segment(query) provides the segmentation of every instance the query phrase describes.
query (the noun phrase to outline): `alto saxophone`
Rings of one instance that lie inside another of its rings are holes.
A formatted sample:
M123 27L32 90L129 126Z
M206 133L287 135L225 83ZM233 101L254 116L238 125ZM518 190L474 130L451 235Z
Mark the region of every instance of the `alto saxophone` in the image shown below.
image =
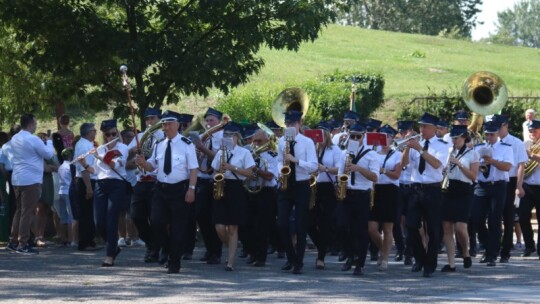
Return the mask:
M291 172L290 161L286 159L286 155L290 153L290 142L291 142L288 138L285 142L285 146L283 156L283 165L280 171L279 179L280 189L284 191L287 190L288 184L288 178Z
M350 165L352 161L352 154L347 154L344 166L344 173L338 176L336 194L338 201L342 201L346 198L347 190L348 183L350 174L350 170L347 169Z
M227 162L227 149L225 145L222 145L220 149L221 149L222 154L221 155L220 162L220 166L218 171L214 176L213 180L214 180L213 194L214 200L218 200L222 199L224 195L225 179L224 172L225 174L225 165Z

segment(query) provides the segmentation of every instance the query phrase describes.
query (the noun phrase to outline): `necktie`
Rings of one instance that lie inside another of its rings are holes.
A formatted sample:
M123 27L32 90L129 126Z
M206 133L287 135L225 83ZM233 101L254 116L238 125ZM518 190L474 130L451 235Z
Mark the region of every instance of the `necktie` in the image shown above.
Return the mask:
M289 181L294 182L292 183L296 182L296 169L295 165L297 165L293 162L290 163L291 172L289 177ZM295 156L295 151L294 146L295 148L296 141L291 141L290 146L290 154L293 156Z
M424 174L423 173L425 169L425 160L421 155L420 158L418 170L420 174ZM427 139L424 144L423 151L427 151L429 146L429 142Z
M172 165L171 164L171 157L172 159L171 152L171 142L170 138L167 142L167 147L165 153L164 166L163 170L166 175L170 174Z
M360 156L364 149L364 145L362 148L357 154L351 162L351 163L356 165L359 162ZM351 185L355 185L355 180L356 172L352 172L351 175Z

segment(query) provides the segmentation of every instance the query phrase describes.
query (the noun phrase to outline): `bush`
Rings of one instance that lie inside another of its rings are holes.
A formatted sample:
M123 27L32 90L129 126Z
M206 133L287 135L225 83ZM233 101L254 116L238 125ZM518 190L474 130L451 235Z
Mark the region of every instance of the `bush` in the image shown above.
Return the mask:
M357 88L356 99L356 106L361 117L365 119L384 103L383 97L384 81L381 75L354 73L342 73L337 71L334 73L306 81L300 84L289 84L285 87L300 87L308 94L310 101L310 106L305 119L306 124L312 126L323 120L328 120L334 118L342 118L345 111L349 110L352 79L355 79ZM284 88L270 87L260 86L251 86L233 90L230 94L219 101L217 107L221 111L230 115L233 120L241 122L265 122L271 120L271 108L275 99Z

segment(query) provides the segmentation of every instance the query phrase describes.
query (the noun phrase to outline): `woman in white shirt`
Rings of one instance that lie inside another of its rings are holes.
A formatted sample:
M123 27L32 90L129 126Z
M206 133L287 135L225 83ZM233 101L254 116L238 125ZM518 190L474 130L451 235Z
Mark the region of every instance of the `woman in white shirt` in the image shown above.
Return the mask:
M386 124L378 131L387 135L387 141L386 145L381 145L377 156L380 163L379 179L375 185L374 203L371 212L369 223L369 231L371 239L380 251L378 262L379 270L383 271L387 269L388 265L388 257L392 247L393 239L393 224L400 215L398 208L399 192L399 178L401 174L401 152L391 149L391 145L393 138L398 132L390 126ZM383 235L380 234L379 229L382 226Z
M447 186L443 179L443 200L441 208L441 212L443 225L443 240L446 248L449 263L442 268L441 272L455 272L455 248L454 233L456 234L457 240L462 248L464 268L470 268L472 263L468 248L469 240L467 229L467 224L469 217L469 206L471 198L473 194L473 181L476 180L479 168L479 157L478 153L465 145L471 140L466 126L462 125L454 125L450 133L453 142L446 169Z
M241 127L234 122L230 122L224 127L223 142L222 146L215 156L212 163L212 167L217 174L222 166L224 170L223 174L225 178L224 194L222 198L214 201L213 215L213 219L217 233L222 242L228 247L228 258L225 270L232 272L237 249L238 237L238 226L246 223L247 219L247 193L243 187L243 180L247 177L252 175L252 169L256 165L250 151L238 145ZM225 146L227 151L224 164L221 162L224 149Z

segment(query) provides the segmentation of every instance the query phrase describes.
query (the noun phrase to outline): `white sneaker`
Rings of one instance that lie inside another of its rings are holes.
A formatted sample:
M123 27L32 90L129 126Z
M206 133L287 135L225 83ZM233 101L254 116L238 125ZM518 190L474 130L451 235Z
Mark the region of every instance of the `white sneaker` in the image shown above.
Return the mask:
M118 241L117 245L120 247L127 247L127 244L124 238L120 238Z
M131 242L131 246L134 246L141 247L145 246L145 242L143 241L144 240L139 239L135 240Z

